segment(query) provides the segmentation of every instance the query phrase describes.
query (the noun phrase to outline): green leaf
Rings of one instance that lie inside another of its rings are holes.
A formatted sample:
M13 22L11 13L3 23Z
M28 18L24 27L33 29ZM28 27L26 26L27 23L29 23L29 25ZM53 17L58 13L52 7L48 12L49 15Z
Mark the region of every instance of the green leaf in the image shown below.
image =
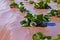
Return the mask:
M38 4L40 9L42 9L44 4L44 2L42 1L40 2L36 4Z
M43 21L43 14L39 14L41 15L37 15L37 19L41 21Z
M51 40L51 36L45 36L44 35L43 40L48 39L46 40Z
M31 26L31 25L38 26L42 26L40 25L45 26L47 25L44 24L40 24L43 22L49 22L50 20L49 21L49 17L50 16L41 14L39 15L35 15L34 13L34 15L28 12L26 16L25 15L25 19L29 20L28 21L28 25Z
M26 11L25 10L24 5L21 1L19 5L19 10L22 12Z
M55 2L59 4L60 4L60 0L53 0L53 2Z
M27 18L24 18L26 19L20 22L22 26L30 26L30 24L31 20Z
M55 38L54 40L60 40L60 34L58 34Z
M31 24L29 25L33 27L37 25L37 23L32 21L29 23Z
M51 0L45 0L46 3L50 3Z
M59 11L58 9L57 14L60 15L60 10Z
M35 3L34 7L38 9L46 9L51 8L47 6L49 5L45 2L43 1L39 1L41 2Z
M57 0L52 0L55 2L57 2Z
M23 2L20 2L20 5L24 5Z
M44 15L43 18L44 23L45 22L49 22L50 20L49 15Z
M60 19L60 10L58 10L57 14L57 18L58 16Z
M33 15L31 13L27 13L27 16L26 14L25 18L29 18L29 19L33 18Z
M45 36L40 32L36 32L38 33L33 34L32 38L34 39L32 40L51 40L51 36Z
M43 38L43 34L39 32L37 33L36 33L32 36L33 40L41 40Z
M38 9L40 8L39 4L35 3L34 7Z
M18 8L18 4L14 3L16 2L11 2L13 3L9 4L15 8Z
M29 3L32 4L35 2L32 0L30 0Z
M25 20L24 20L20 22L22 26L28 26L28 22Z
M24 12L24 6L21 5L19 8L20 11L23 12Z
M52 9L49 14L51 16L55 16L57 14L57 10Z
M60 4L60 0L57 0L57 3Z

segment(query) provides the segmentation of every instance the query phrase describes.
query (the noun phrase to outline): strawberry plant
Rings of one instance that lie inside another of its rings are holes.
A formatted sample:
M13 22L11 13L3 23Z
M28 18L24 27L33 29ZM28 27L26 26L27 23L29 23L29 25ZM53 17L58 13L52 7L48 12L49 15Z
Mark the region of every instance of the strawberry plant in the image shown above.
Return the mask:
M38 32L34 34L33 34L32 38L34 39L32 40L51 40L51 36L46 36L41 33L42 32Z
M52 9L49 14L48 12L48 15L52 16L56 16L57 14L57 17L60 17L60 10L56 10Z
M51 0L54 2L60 4L60 0Z
M20 11L21 12L29 12L29 11L25 9L27 8L24 8L24 5L21 1L20 4L15 4L17 3L13 2L9 5L14 8L18 8Z
M44 22L49 22L50 20L49 21L49 17L50 16L41 14L39 15L35 15L34 13L34 15L30 13L27 13L26 17L25 15L25 20L24 20L20 22L22 26L31 26L40 27L38 26L42 27L46 27L48 25L43 23ZM25 22L24 23L24 21L25 21Z
M33 0L29 0L29 3L32 4L35 2Z
M11 2L10 7L14 8L18 8L18 4L14 3L16 2Z
M41 1L37 3L35 3L34 7L37 9L51 9L51 8L46 2L42 1Z
M53 39L56 40L60 40L60 34L59 34Z

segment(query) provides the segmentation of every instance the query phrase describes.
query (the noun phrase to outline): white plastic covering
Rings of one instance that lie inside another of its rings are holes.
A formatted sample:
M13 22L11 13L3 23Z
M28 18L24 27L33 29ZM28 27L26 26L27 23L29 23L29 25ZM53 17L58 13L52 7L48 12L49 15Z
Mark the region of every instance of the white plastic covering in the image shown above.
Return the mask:
M28 37L28 34L29 34L29 30L27 29L27 30L23 30L18 28L20 28L20 24L18 22L16 22L16 17L17 17L17 14L15 14L11 11L11 9L9 8L9 5L8 5L9 3L8 3L8 0L0 0L0 40L29 40L29 38L31 38L31 37ZM27 36L26 35L27 35ZM27 37L27 38L26 38Z
M9 2L8 4L9 0L0 0L0 40L32 40L31 36L32 38L32 33L38 32L38 30L45 33L45 30L48 30L48 33L45 34L48 35L46 34L53 36L54 36L58 33L60 32L59 29L60 31L60 26L59 28L60 24L60 20L53 18L52 19L55 24L56 22L56 26L50 27L52 26L50 26L45 29L41 29L43 28L36 30L38 29L32 30L35 28L29 29L31 28L25 29L26 28L21 28L20 23L19 25L20 21L18 20L24 20L22 18L23 16L19 15L19 12L18 13L18 14L17 14L13 12L12 11L9 7ZM26 8L30 10L32 9ZM33 8L32 11L33 13ZM18 0L14 0L16 1ZM20 17L18 16L22 16ZM28 5L28 7L29 7L29 6ZM55 21L54 22L54 20L55 20Z

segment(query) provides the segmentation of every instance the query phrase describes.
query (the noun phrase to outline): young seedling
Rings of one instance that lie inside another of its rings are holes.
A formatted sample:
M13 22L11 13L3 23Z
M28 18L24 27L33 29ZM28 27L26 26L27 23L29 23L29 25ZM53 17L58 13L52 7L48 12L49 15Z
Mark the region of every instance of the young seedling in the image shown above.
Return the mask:
M60 0L51 0L54 2L60 4Z
M58 34L55 38L54 40L60 40L60 34Z
M19 5L19 10L22 12L24 12L25 8L24 9L24 5L21 1Z
M25 9L27 8L24 8L24 6L23 2L20 2L20 4L16 4L15 2L12 2L10 5L11 8L17 8L21 11L19 12L29 12L29 11Z
M44 35L43 40L51 40L51 36L45 36Z
M43 20L40 25L42 26L40 27L47 27L47 22L51 21L50 20L50 19L48 15L44 15L43 18Z
M37 3L35 3L34 7L37 9L51 9L51 8L46 2L42 1L41 1Z
M32 4L35 2L33 0L29 0L29 3Z
M32 26L33 28L33 26L38 27L46 27L48 25L43 23L44 22L49 22L50 20L49 21L49 17L50 16L41 14L39 15L35 15L34 13L34 15L30 13L27 13L26 17L25 15L25 22L27 19L28 25L28 26ZM23 22L22 24L23 20L21 23L23 26ZM27 25L26 24L26 26L27 26Z
M33 34L32 38L34 39L32 40L51 40L51 36L46 36L41 33L42 32L38 32L34 34Z
M60 0L57 0L57 3L60 4Z
M47 14L50 16L55 16L60 17L60 10L53 10L53 8L50 12L50 13Z
M60 17L60 10L57 10L57 17Z
M55 16L57 14L57 10L52 9L50 12L50 13L47 14L50 16Z
M36 32L38 33L33 34L33 37L32 35L33 40L41 40L43 38L43 34L40 32Z
M57 2L57 0L52 0L53 2Z
M16 2L11 2L10 7L13 8L18 8L18 4L14 3Z
M49 4L51 0L40 0L43 1L48 4L48 2Z

